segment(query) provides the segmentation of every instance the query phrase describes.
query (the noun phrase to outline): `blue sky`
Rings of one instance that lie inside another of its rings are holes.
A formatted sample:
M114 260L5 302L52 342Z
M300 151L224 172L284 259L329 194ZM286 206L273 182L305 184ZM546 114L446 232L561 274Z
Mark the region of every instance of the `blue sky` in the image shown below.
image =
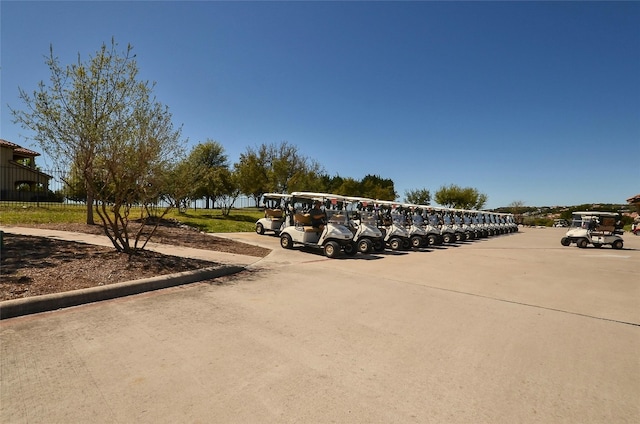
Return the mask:
M297 146L300 153L321 163L328 174L360 179L369 173L392 179L401 200L408 189L428 188L432 193L445 184L473 187L488 195L487 208L500 207L519 200L530 206L570 205L593 202L622 203L640 189L640 2L134 2L1 2L1 138L39 150L22 136L30 135L14 123L8 108L23 109L17 87L31 91L50 75L44 61L51 43L62 64L74 63L79 52L84 60L113 38L123 47L131 43L143 78L155 82L157 99L167 105L191 146L210 138L221 142L232 164L247 147L286 141Z

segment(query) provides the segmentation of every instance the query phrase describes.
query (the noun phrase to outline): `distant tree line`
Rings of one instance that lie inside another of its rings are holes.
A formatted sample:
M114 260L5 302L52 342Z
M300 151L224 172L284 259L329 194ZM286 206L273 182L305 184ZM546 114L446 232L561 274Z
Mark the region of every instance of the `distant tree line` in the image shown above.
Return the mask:
M286 193L298 191L328 192L337 194L369 197L377 199L393 200L397 198L393 181L376 175L366 175L360 180L349 177L333 176L328 175L317 161L312 160L301 154L296 146L287 142L263 144L257 147L249 147L241 154L238 162L231 165L221 143L213 140L207 140L196 145L188 155L175 163L170 171L170 185L165 197L172 205L184 211L193 200L205 199L205 208L209 208L216 204L221 205L223 214L229 214L234 202L240 194L250 196L258 203L263 194L270 192L277 193Z

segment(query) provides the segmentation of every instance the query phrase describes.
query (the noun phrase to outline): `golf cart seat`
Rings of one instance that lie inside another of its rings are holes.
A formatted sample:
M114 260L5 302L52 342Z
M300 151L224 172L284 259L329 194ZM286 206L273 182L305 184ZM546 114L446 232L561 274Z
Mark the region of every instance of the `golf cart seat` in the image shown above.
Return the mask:
M320 232L323 230L320 228L311 226L311 217L309 213L304 214L296 213L294 216L294 222L297 227L301 227L306 232Z
M615 224L615 220L614 218L604 217L606 218L602 218L599 224L595 229L595 232L602 233L602 234L607 233L612 233L616 230Z
M283 214L283 211L280 209L265 209L265 217L268 218L282 218Z

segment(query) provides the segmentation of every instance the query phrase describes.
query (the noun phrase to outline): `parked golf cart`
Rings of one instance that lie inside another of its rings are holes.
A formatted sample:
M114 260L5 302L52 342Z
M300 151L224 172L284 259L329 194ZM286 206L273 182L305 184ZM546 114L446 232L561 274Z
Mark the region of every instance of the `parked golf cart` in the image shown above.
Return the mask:
M454 231L455 231L456 238L456 242L465 241L471 238L471 234L465 226L463 221L461 212L459 210L451 209L449 212L452 218Z
M568 246L574 243L580 248L584 248L591 244L595 247L599 248L605 245L610 245L615 249L622 249L623 245L623 240L620 234L623 234L622 224L619 218L618 214L610 212L593 212L583 211L573 213L571 226L564 237L560 240L563 246Z
M340 196L342 202L347 213L349 227L353 233L353 240L356 244L358 251L365 254L373 251L380 252L385 249L385 243L383 234L377 226L377 218L373 199L348 196Z
M423 227L427 234L428 245L432 246L437 245L443 245L443 239L442 234L440 229L441 225L441 219L440 215L436 210L429 206L420 205L421 213L423 220Z
M420 205L404 203L406 204L402 204L402 211L405 215L405 227L409 234L410 244L412 248L417 249L429 245L429 241L428 234L424 227L424 218L422 217Z
M467 240L472 240L480 238L480 234L479 232L473 223L471 216L471 211L465 210L455 210L456 214L462 222L462 228L466 235Z
M486 238L488 235L488 233L484 227L484 226L481 214L475 210L468 210L467 214L471 222L471 226L475 232L478 239L481 238Z
M484 223L484 227L486 230L489 237L497 235L501 234L500 233L500 231L497 225L496 225L494 217L492 213L483 211L481 213Z
M410 248L410 243L409 234L405 227L405 216L399 209L399 204L395 202L380 200L375 200L375 204L378 209L378 227L384 236L384 240L386 244L390 249L395 251Z
M282 226L284 222L286 206L291 196L287 194L271 193L265 193L262 198L262 203L264 206L264 217L258 220L255 225L255 229L256 233L261 235L268 231L272 231L275 235L279 235Z
M441 220L441 233L445 244L455 243L457 240L456 231L454 227L454 223L449 209L443 208L434 208L440 214Z
M353 238L353 234L347 226L347 215L342 211L327 209L326 205L331 203L330 195L323 193L295 192L291 194L291 200L287 213L291 216L293 225L284 226L280 232L280 243L282 248L291 249L296 245L300 245L322 249L325 255L330 258L336 257L342 251L349 256L355 255L357 251ZM316 201L319 209L313 208Z
M509 213L509 214L506 215L506 219L508 227L510 228L512 233L520 231L519 230L518 225L516 222L514 215Z

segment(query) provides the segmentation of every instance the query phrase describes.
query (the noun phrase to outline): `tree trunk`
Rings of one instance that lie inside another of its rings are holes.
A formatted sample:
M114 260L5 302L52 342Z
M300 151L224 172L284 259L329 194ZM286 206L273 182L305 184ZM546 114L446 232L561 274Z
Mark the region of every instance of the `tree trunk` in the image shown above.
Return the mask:
M86 209L86 224L89 225L93 225L95 224L94 219L93 208L94 198L93 194L91 190L87 190Z
M93 225L95 224L93 214L93 208L92 210L93 205L92 203L88 203L86 213L87 213L86 218L86 224L89 225Z

